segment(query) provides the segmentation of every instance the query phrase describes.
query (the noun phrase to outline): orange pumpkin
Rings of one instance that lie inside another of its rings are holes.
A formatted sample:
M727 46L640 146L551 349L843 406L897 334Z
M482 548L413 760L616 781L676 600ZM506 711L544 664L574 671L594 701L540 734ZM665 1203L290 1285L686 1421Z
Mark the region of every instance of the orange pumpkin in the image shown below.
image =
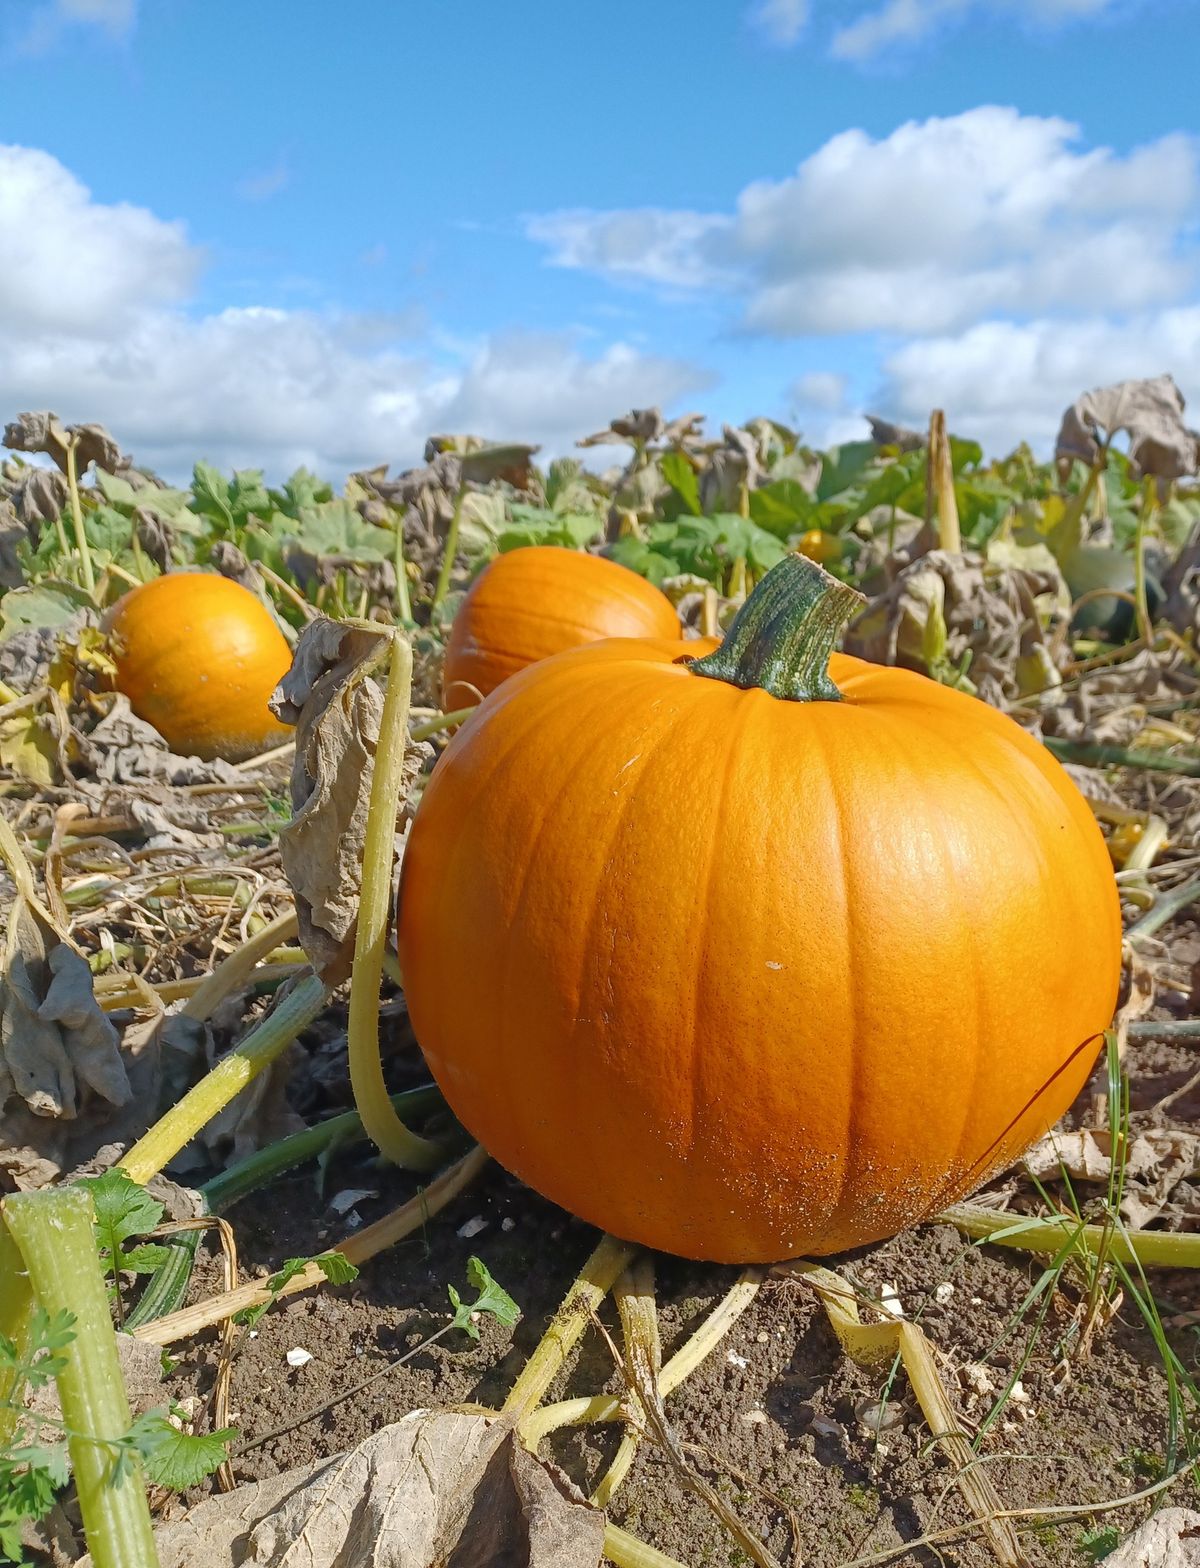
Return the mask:
M271 714L266 703L292 661L288 644L265 606L251 591L220 575L204 572L171 572L132 589L109 612L105 624L114 639L117 689L126 695L135 714L155 727L176 754L237 761L283 741L294 733Z
M534 546L517 549L494 558L473 583L457 614L446 650L443 683L443 707L449 711L475 704L518 670L565 649L611 637L679 638L680 624L674 607L659 590L631 570L601 557L557 547Z
M1104 840L1084 800L1051 754L998 710L920 675L828 652L860 596L795 554L762 579L717 652L689 664L674 643L614 640L551 658L506 682L452 741L423 793L404 859L399 934L409 1012L426 1059L454 1112L500 1163L557 1204L621 1237L698 1259L740 1263L839 1251L882 1238L962 1197L1054 1124L1086 1082L1117 999L1122 935L1118 899Z

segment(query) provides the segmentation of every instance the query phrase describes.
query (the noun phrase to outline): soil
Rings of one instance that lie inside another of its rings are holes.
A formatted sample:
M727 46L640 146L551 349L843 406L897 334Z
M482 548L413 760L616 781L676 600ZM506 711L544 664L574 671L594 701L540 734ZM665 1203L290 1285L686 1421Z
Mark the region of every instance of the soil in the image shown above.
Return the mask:
M241 1342L233 1371L232 1404L243 1447L233 1473L245 1482L345 1448L413 1409L466 1402L498 1407L598 1235L492 1166L421 1234L366 1265L357 1281L280 1301ZM1148 1488L1175 1462L1169 1447L1167 1382L1159 1349L1128 1296L1085 1353L1059 1355L1077 1323L1085 1286L1067 1272L1042 1302L1028 1306L1044 1263L996 1246L973 1246L948 1226L929 1226L833 1262L867 1299L895 1295L930 1337L965 1430L973 1433L1014 1371L1020 1383L978 1448L1006 1508L1045 1511L1017 1523L1030 1563L1056 1568L1093 1562L1089 1533L1112 1523L1124 1530L1144 1516L1148 1502L1090 1516L1086 1509ZM900 1371L864 1372L842 1355L812 1288L776 1271L709 1360L666 1402L668 1415L689 1459L783 1563L834 1568L859 1560L982 1566L996 1561L969 1515ZM231 1210L244 1275L270 1272L289 1256L313 1254L413 1195L417 1181L373 1160L363 1147L333 1157L321 1188L311 1166ZM750 1561L662 1453L645 1442L609 1517L692 1568ZM1192 1044L1144 1040L1128 1047L1135 1122L1200 1127L1200 1085L1159 1111L1157 1102L1189 1081L1197 1065ZM515 1330L483 1320L478 1343L455 1332L349 1398L332 1401L446 1325L449 1284L464 1290L470 1256L477 1254L522 1308ZM656 1278L664 1356L683 1342L738 1277L735 1270L658 1257ZM1200 1282L1190 1275L1158 1273L1152 1285L1169 1341L1189 1375L1197 1373L1198 1328L1185 1321L1200 1305ZM542 1451L590 1493L616 1449L619 1428L563 1429ZM1182 919L1163 934L1170 978L1155 1016L1195 1014L1190 976L1200 964L1200 930ZM601 1335L591 1332L549 1398L623 1387ZM176 1398L210 1393L216 1364L215 1335L184 1345L170 1384ZM396 1086L420 1076L420 1061L400 1024L390 1067ZM1182 1183L1170 1223L1192 1229L1200 1222L1200 1185ZM314 1082L301 1059L293 1075L294 1099L311 1115ZM1105 1086L1100 1069L1075 1108L1081 1125ZM193 1297L220 1288L212 1257L193 1282ZM347 1190L368 1192L343 1216L332 1200ZM312 1418L264 1441L264 1435L315 1408ZM616 1312L608 1301L600 1316L619 1340ZM321 1093L337 1102L339 1083L325 1072ZM294 1369L285 1356L298 1347L313 1358ZM1170 1500L1190 1503L1190 1484L1180 1481ZM937 1547L905 1544L950 1530Z

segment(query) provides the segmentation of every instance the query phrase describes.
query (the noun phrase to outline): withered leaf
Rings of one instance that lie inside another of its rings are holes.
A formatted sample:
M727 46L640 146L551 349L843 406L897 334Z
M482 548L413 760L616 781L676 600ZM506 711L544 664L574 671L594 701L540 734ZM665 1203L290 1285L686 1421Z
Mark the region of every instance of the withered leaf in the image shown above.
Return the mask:
M116 442L103 427L95 423L64 427L57 415L50 412L22 413L4 429L4 445L14 451L39 452L50 456L65 474L67 467L67 451L71 437L76 440L76 465L79 476L92 462L112 474L128 466Z
M54 520L59 517L68 503L69 489L65 477L56 470L30 467L21 484L10 493L19 518L27 525Z
M1197 473L1200 456L1197 433L1187 428L1183 422L1184 398L1169 374L1150 379L1128 381L1085 393L1065 413L1055 447L1058 459L1080 459L1090 465L1098 458L1102 442L1123 430L1129 434L1131 460L1142 473L1169 479Z
M902 453L918 450L925 445L928 438L926 434L898 424L878 416L868 414L866 418L870 428L872 441L881 446L896 446Z
M364 671L364 664L387 645L388 635L319 618L306 626L297 643L292 667L282 680L269 706L279 719L296 727L296 748L291 784L292 819L279 835L280 855L296 900L301 942L315 970L330 987L342 983L350 973L361 881L361 866L383 701L381 689ZM418 772L424 752L413 748L407 757L402 800Z
M382 1568L599 1568L605 1521L561 1473L530 1455L518 1439L511 1419L445 1411L417 1411L369 1437L351 1451L202 1502L177 1523L160 1526L155 1534L162 1568L250 1568L276 1568L302 1560L310 1568L337 1568L350 1562Z
M1147 1225L1164 1210L1177 1183L1192 1177L1200 1166L1200 1135L1180 1128L1150 1128L1133 1136L1125 1153L1125 1172L1121 1211L1124 1221L1135 1229ZM1111 1140L1107 1130L1084 1129L1072 1132L1051 1132L1025 1154L1023 1163L1031 1175L1041 1180L1056 1180L1065 1174L1072 1179L1107 1184L1111 1169Z
M83 1086L89 1087L113 1106L124 1106L132 1095L115 1028L95 1000L90 970L84 958L49 933L26 909L17 921L17 942L5 974L0 979L0 1108L15 1092L37 1116L72 1119L81 1107Z

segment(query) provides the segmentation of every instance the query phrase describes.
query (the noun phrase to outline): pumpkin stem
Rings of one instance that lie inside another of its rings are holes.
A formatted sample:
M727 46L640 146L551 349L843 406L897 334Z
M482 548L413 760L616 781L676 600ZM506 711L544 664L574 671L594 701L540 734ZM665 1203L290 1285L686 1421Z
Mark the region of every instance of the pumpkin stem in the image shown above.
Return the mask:
M841 700L841 694L828 675L828 659L844 626L866 602L859 592L834 578L809 558L790 553L765 575L739 611L720 648L689 665L691 672L744 688L759 688L780 699L804 702Z

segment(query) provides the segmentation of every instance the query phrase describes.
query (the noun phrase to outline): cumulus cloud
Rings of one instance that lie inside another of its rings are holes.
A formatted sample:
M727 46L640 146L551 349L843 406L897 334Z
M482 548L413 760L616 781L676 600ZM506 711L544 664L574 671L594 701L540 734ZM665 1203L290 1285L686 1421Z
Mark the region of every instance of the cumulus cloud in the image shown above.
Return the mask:
M1107 148L1083 149L1078 127L1061 119L1026 116L1011 108L987 105L956 116L906 123L881 140L855 129L834 136L783 179L755 181L741 192L731 213L666 210L552 213L529 223L528 234L548 245L552 264L592 270L618 280L727 291L739 301L744 326L774 336L880 331L931 335L970 324L989 312L1132 310L1182 297L1195 277L1195 255L1189 232L1200 187L1200 144L1184 134L1169 135L1122 156Z
M24 31L17 34L17 48L28 53L41 53L53 47L72 29L80 25L93 27L117 41L131 34L136 20L138 0L44 0L43 4L32 6L26 16Z
M843 410L846 399L848 380L845 375L833 372L814 371L804 374L795 381L791 389L791 399L800 409L833 412Z
M1119 0L882 0L859 6L857 15L833 29L828 48L833 58L860 64L896 48L902 48L920 43L950 23L967 18L971 14L1007 14L1016 21L1046 27L1098 17L1115 9ZM789 47L797 43L810 21L808 0L758 0L749 13L752 23L776 46Z
M1191 303L1121 320L1093 317L1066 325L1053 319L981 322L962 334L915 341L895 349L884 359L881 404L894 418L922 422L935 404L953 410L955 429L980 440L991 451L1008 451L1022 439L1044 448L1052 439L1063 410L1084 388L1170 372L1183 387L1200 387L1200 304Z
M795 44L805 31L809 20L809 0L758 0L751 12L751 22L771 43L783 47L789 47Z
M204 258L182 225L131 205L99 203L55 158L38 150L8 146L0 154L0 406L12 414L23 408L52 407L67 419L107 423L126 448L171 477L183 476L198 455L227 466L265 466L276 476L302 463L333 474L384 460L405 464L419 460L425 437L435 430L460 429L541 441L552 451L566 451L581 431L600 425L628 406L675 400L709 384L705 371L619 343L597 355L585 354L571 335L517 337L460 351L413 352L411 337L429 334L421 318L333 315L261 306L196 315L188 304Z

